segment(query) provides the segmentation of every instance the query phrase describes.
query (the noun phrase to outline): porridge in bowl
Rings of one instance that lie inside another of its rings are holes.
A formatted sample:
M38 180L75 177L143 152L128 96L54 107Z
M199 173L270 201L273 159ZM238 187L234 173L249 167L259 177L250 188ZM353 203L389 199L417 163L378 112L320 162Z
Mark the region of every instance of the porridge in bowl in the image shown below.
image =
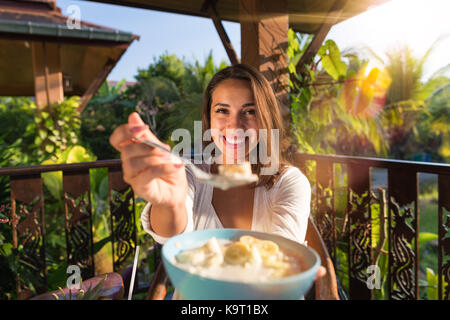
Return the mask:
M313 284L314 279L321 262L318 254L312 249L300 243L278 235L255 231L223 228L225 229L208 229L179 234L169 239L162 247L161 256L170 281L184 299L197 300L265 300L269 299L286 300L297 300L306 294ZM261 242L268 239L270 242Z
M261 282L279 279L302 272L301 262L299 257L292 253L281 249L274 241L261 239L248 235L244 235L239 237L236 241L225 239L210 238L204 245L193 249L183 251L175 256L175 264L179 267L191 273L206 277L220 280L244 282Z

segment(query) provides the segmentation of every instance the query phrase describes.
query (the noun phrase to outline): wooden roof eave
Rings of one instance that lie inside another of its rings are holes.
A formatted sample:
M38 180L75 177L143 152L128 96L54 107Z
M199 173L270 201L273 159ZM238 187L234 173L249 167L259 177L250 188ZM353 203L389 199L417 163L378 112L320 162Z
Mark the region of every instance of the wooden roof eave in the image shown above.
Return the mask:
M15 21L0 19L0 34L4 34L19 35L31 38L38 37L56 38L59 40L64 39L68 39L88 40L90 44L95 41L120 43L118 42L129 43L140 37L130 33L117 30L108 30L92 28L70 28L67 26L56 24L50 24L37 22Z
M80 110L84 108L89 98L96 92L118 61L134 40L139 40L140 36L118 30L102 28L97 28L94 26L84 26L78 29L59 24L54 24L31 21L0 19L0 39L5 40L16 40L28 42L55 42L61 44L63 48L68 45L66 51L75 46L90 48L96 47L103 48L109 52L107 59L103 60L99 57L99 63L101 60L101 67L99 64L99 72L86 88L80 87L78 82L74 86L74 94L78 90L81 97L81 101ZM2 87L2 91L12 92L12 95L27 95L32 93L30 91L25 93L21 90L29 91L28 87L22 84L19 89L14 87L6 89Z
M207 18L211 18L210 13L205 8L205 3L210 2L214 3L217 12L223 21L240 23L238 8L239 0L186 0L184 1L174 0L88 0L87 1L117 5L164 12ZM290 27L295 31L300 33L315 34L318 32L320 27L324 22L330 9L341 0L289 0L289 9L287 13L289 15ZM354 0L348 2L339 17L334 23L338 23L357 15L369 9L370 7L382 4L390 0Z

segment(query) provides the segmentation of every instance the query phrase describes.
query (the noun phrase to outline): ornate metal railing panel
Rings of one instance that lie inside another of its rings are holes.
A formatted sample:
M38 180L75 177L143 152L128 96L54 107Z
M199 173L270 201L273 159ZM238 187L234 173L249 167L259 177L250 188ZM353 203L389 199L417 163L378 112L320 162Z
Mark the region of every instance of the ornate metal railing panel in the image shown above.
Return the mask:
M137 243L136 230L134 195L130 186L122 180L121 160L105 160L92 162L69 164L6 168L0 168L0 175L10 176L11 202L11 219L13 248L16 253L16 260L21 261L33 271L36 293L41 293L47 291L47 264L45 253L44 196L42 174L49 172L62 172L62 192L64 204L64 213L66 248L66 260L68 265L79 265L82 279L87 279L93 276L95 272L91 192L90 179L90 169L108 168L109 197L108 201L111 214L110 224L112 249L113 254L111 263L113 271L120 271L133 258ZM19 299L30 297L30 291L16 278L17 295ZM48 214L56 215L60 212L47 212Z
M109 180L110 205L112 230L113 246L113 261L114 271L119 271L127 259L132 256L135 250L137 241L136 236L135 206L134 195L132 190L129 185L124 182L121 168L115 168L109 170L108 174Z
M69 265L78 265L81 270L81 275L84 280L94 276L95 270L93 255L92 214L91 205L89 173L89 168L82 170L73 171L63 170L63 191L65 207L65 220L66 246L67 261Z
M450 231L449 233L450 225L450 174L440 174L438 180L438 195L439 193L438 208L439 211L438 216L439 221L438 226L438 276L439 274L438 283L438 289L439 299L448 300L450 299L450 285L443 288L443 281L450 284Z
M35 275L35 282L36 290L44 292L47 288L47 271L45 261L45 243L44 239L45 235L44 214L44 201L41 176L34 174L11 177L10 181L11 191L11 213L12 237L13 247L17 261L23 261L26 268ZM23 284L20 279L16 279L16 288L19 298L21 297L20 293L23 292ZM19 246L24 249L19 251Z
M353 297L357 297L361 299L370 299L372 296L370 290L367 290L366 279L366 271L372 260L371 239L372 235L371 230L371 208L370 204L374 198L370 189L369 183L370 179L370 172L369 167L362 165L350 164L347 166L348 182L348 201L347 210L349 221L349 255L348 259L349 263L349 289Z
M388 292L387 297L391 299L419 299L419 224L419 173L429 173L437 175L438 179L438 239L438 287L439 299L449 299L450 261L450 217L448 213L450 208L450 164L427 163L355 157L297 154L294 162L309 178L315 193L313 197L312 214L328 248L331 257L337 268L342 267L348 279L346 285L350 299L373 299L376 287L374 282L375 276L379 276L380 266L386 265L387 282L386 287ZM346 181L347 205L343 213L336 208L335 199L337 193L335 167L340 166L345 173ZM373 190L371 173L374 168L387 170L387 183L385 187Z
M418 283L419 260L418 237L419 232L418 223L418 189L417 172L411 171L406 169L388 168L389 202L389 267L390 278L389 291L393 299L415 299L419 296Z

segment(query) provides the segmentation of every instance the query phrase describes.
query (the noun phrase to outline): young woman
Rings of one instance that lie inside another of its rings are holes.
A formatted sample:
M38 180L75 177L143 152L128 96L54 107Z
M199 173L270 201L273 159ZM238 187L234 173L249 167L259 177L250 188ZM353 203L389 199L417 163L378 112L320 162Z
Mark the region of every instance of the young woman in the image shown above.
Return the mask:
M135 137L142 137L161 144L136 113L130 115L128 124L117 127L110 138L110 142L121 154L124 180L131 185L136 194L149 202L141 214L144 229L159 243L163 243L170 237L179 233L212 228L237 228L278 234L304 244L310 210L311 188L307 179L299 169L289 164L283 153L283 142L286 137L276 98L267 80L256 70L248 66L240 64L221 70L211 79L204 96L202 119L202 131L211 130L211 135L217 151L209 162L200 165L203 169L212 172L218 172L218 163L228 164L250 159L252 153L258 155L252 169L259 177L258 183L229 189L225 191L197 182L188 168L183 165L172 162L170 156L162 151L143 144L133 142ZM261 161L261 154L267 154L265 161ZM318 275L322 277L325 272L322 268ZM236 133L250 132L244 136ZM246 159L236 157L243 154ZM258 152L262 147L266 152Z

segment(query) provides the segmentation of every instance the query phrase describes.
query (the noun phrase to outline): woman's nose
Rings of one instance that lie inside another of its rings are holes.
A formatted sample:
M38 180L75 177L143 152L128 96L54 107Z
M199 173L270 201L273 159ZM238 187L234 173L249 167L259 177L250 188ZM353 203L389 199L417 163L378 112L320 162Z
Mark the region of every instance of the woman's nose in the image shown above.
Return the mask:
M243 123L240 118L239 115L234 115L230 117L229 117L226 125L226 129L242 129Z

